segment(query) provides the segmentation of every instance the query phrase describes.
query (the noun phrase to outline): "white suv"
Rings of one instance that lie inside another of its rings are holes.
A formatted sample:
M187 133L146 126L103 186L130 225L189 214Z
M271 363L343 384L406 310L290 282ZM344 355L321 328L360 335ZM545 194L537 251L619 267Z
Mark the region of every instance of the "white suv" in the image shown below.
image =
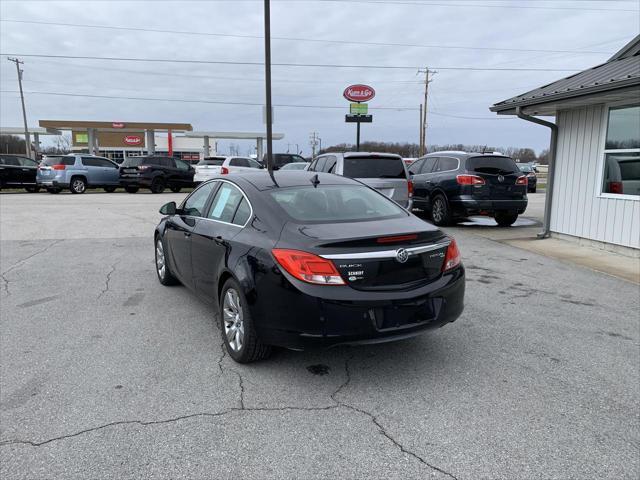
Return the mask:
M214 156L207 157L199 161L195 166L195 170L194 183L200 183L221 174L227 174L233 172L241 172L247 170L251 170L263 168L261 164L255 160L247 157L227 156Z

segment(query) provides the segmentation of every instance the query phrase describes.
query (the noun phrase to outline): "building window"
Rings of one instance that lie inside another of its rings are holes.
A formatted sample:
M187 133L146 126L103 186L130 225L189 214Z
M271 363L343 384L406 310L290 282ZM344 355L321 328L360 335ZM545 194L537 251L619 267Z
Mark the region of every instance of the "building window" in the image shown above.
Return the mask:
M640 196L640 104L635 106L613 107L609 108L604 154L604 171L602 192L607 194Z

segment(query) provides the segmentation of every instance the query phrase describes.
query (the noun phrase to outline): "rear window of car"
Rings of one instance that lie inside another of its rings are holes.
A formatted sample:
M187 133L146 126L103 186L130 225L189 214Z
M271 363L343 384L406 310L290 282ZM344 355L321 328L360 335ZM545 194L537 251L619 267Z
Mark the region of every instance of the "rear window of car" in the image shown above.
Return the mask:
M274 165L279 167L289 163L298 162L303 162L306 160L302 156L294 154L273 154ZM267 158L264 154L263 160L263 164L267 165L266 164Z
M467 170L479 173L496 174L503 174L516 173L520 171L515 161L509 157L495 156L480 156L476 157L470 157L467 161Z
M206 158L201 160L196 164L199 165L220 166L222 166L224 162L225 158L225 157L214 157L210 158Z
M136 167L142 164L145 159L145 157L127 157L122 163L121 165L125 167Z
M286 214L295 220L305 223L326 223L376 220L395 217L400 217L408 215L403 209L389 199L365 186L353 185L319 185L315 188L310 186L283 188L269 192L276 203Z
M344 162L343 175L347 177L354 178L406 178L406 174L404 164L401 158L389 157L375 157L360 156L356 157L345 157Z
M42 164L47 166L58 165L65 165L69 166L75 164L75 157L61 156L63 157L46 157L42 162Z
M528 173L533 171L533 168L529 165L518 165L518 168L523 172Z

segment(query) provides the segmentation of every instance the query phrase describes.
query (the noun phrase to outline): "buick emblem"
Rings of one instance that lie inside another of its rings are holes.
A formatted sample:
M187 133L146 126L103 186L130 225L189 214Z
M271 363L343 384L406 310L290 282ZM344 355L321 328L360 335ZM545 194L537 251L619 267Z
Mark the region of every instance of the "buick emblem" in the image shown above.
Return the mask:
M504 182L504 176L502 175L498 175L498 177L497 178L500 183Z
M396 251L396 260L400 263L404 263L408 260L409 256L409 253L403 248L401 248Z

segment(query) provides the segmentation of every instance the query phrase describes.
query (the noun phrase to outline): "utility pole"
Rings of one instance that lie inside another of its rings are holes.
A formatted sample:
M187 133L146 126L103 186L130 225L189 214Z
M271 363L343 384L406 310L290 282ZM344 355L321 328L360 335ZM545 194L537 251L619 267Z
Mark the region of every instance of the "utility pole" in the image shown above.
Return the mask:
M28 129L26 113L24 97L22 85L22 75L23 71L20 67L20 64L24 64L24 62L17 58L6 57L8 60L15 63L17 71L18 79L22 108L24 126L25 136L26 149L26 153L29 158L32 158L31 151L31 144L30 135Z
M267 163L267 168L270 176L274 184L278 186L273 173L273 147L272 143L273 139L272 130L272 99L271 76L271 60L270 27L270 0L264 0L264 24L265 68L265 84L266 122Z
M316 154L316 148L318 145L318 139L319 141L318 133L314 131L310 135L310 145L312 149L312 159L315 158Z
M436 71L432 71L427 67L423 70L419 70L418 73L425 73L425 82L424 99L422 111L421 137L421 141L420 156L421 156L427 153L426 131L427 127L428 101L428 90L429 84L433 81L432 76L438 72Z
M423 140L423 127L422 129L423 121L423 105L421 102L420 107L419 128L419 144L418 157L422 156L423 148L424 145Z

